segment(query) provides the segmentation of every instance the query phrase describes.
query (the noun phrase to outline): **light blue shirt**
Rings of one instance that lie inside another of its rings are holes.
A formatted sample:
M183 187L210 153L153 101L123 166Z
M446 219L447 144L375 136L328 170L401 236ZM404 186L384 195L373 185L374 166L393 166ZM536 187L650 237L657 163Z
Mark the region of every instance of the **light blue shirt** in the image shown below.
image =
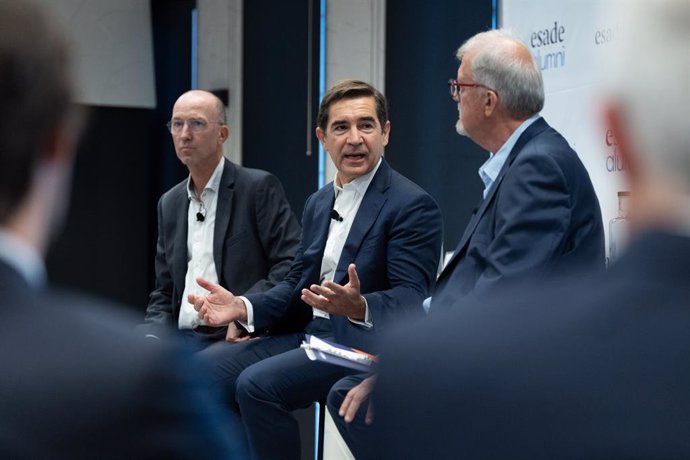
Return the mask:
M508 139L499 149L496 153L490 153L489 159L479 168L478 173L485 186L483 193L483 197L485 198L496 179L509 155L522 133L541 116L537 113L526 120L514 131Z
M18 271L31 287L35 288L39 288L45 285L46 281L46 270L43 260L38 252L30 245L6 229L0 228L0 259L11 266Z

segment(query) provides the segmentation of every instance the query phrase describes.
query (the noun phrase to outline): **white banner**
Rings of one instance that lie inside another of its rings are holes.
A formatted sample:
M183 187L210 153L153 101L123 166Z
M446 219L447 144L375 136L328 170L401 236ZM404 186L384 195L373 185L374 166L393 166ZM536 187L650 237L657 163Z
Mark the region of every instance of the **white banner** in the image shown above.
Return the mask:
M615 18L603 18L601 10L606 0L502 0L500 14L501 26L513 31L529 48L542 71L545 85L546 101L542 116L565 137L581 158L589 173L600 201L606 233L608 257L609 239L609 221L617 215L618 207L617 192L624 189L621 173L624 167L616 154L615 140L605 128L602 116L602 99L599 89L601 55L616 36Z

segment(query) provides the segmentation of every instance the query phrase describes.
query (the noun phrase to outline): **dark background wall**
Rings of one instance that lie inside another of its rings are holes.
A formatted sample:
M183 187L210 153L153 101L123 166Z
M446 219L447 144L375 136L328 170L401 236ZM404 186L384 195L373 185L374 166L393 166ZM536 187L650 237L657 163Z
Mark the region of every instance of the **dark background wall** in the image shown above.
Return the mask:
M488 157L487 153L467 138L459 136L454 129L458 117L457 106L449 96L447 80L456 77L458 63L454 54L462 42L477 32L491 28L492 4L491 0L437 0L423 4L414 0L394 0L388 2L386 40L386 94L389 101L392 132L386 155L391 164L399 171L419 184L435 198L441 207L444 221L444 245L446 250L454 249L475 206L481 196L483 185L476 171Z
M187 176L185 169L176 158L170 137L164 126L176 97L191 87L191 14L195 0L151 0L157 106L155 110L91 106L91 118L79 150L74 177L73 203L63 232L48 255L48 267L50 280L125 302L143 313L153 284L156 229L156 202L163 192ZM457 109L448 95L446 80L454 76L458 66L453 52L466 37L491 26L492 2L488 0L418 2L413 0L388 0L386 42L386 93L389 100L393 132L386 156L393 166L430 192L441 205L444 217L446 250L454 247L482 190L476 171L487 154L454 131ZM282 181L294 211L300 217L305 198L317 188L317 141L313 134L314 124L307 121L308 47L313 49L313 81L318 82L318 0L287 2L280 0L246 0L244 9L243 146L244 165L273 171ZM305 156L307 130L311 133L313 156ZM318 109L317 83L312 92L313 117ZM309 1L315 6L312 24L309 20ZM309 27L316 39L309 43Z
M308 89L307 84L309 75L308 52L311 46L313 53L312 79L315 83L312 88L312 111L314 120L318 109L318 86L319 52L318 33L319 19L318 0L285 1L281 0L253 0L244 2L243 111L243 162L245 166L267 170L273 173L281 180L292 208L300 220L305 199L318 188L318 167L317 140L314 133L315 122L307 122ZM306 155L308 130L311 134L311 156ZM314 9L311 25L309 21L310 1ZM309 43L309 31L311 27L313 40Z

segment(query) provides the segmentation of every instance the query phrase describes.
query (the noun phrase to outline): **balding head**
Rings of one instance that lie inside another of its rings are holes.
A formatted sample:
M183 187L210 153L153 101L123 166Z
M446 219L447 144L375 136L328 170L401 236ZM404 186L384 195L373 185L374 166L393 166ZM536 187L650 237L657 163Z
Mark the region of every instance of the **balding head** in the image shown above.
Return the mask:
M176 104L183 100L192 100L203 101L213 107L213 114L217 121L227 124L227 119L224 104L219 98L209 91L194 89L196 90L191 90L184 93L177 99Z
M544 104L544 88L541 73L528 49L508 32L504 30L494 30L480 33L470 38L458 49L456 54L459 61L470 60L470 68L475 82L486 86L494 90L498 95L499 101L512 117L518 120L523 120L540 111Z

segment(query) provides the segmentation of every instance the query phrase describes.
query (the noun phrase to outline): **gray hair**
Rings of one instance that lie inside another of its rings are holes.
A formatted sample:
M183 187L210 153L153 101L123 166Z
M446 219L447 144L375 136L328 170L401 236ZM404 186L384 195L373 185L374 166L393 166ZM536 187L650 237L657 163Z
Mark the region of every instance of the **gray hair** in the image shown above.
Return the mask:
M615 16L618 22L620 30L606 57L606 92L623 111L627 130L645 173L670 181L690 194L690 128L688 120L688 108L690 104L690 52L688 48L690 41L690 2L686 0L628 0L621 4L614 3L611 8L619 7Z
M509 42L521 44L510 32L504 29L483 32L475 35L461 45L456 54L457 58L461 61L467 52L471 50L475 54L472 59L471 68L475 82L486 86L496 91L499 97L499 103L503 105L514 118L524 119L538 112L543 108L545 96L542 75L533 57L529 54L529 59L523 59L515 56L513 48L500 45Z

